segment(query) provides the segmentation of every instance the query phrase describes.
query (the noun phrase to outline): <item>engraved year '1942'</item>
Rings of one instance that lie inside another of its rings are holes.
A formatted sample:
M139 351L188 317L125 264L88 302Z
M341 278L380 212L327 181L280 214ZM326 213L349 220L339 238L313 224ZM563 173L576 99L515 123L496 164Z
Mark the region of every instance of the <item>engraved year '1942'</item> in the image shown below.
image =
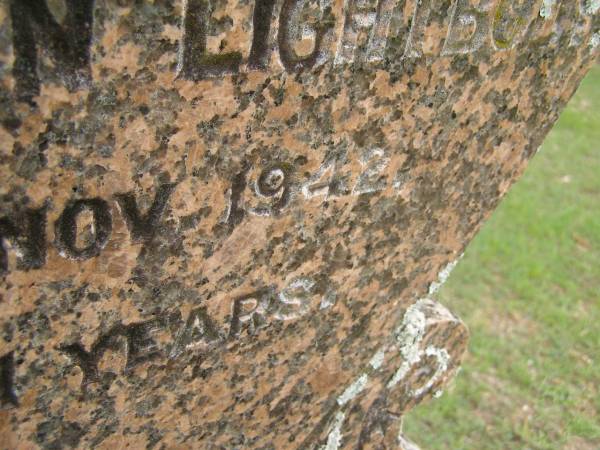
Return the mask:
M226 232L220 234L222 238L228 237L246 216L278 217L295 204L302 200L312 202L382 192L396 196L401 194L407 175L399 168L394 178L390 177L391 159L386 150L379 148L371 148L362 152L356 165L343 154L327 157L316 172L304 174L304 179L300 180L293 163L273 162L257 168L249 164L229 181L229 188L226 193L226 207L220 214L218 226ZM82 261L97 257L109 242L113 229L113 209L108 201L99 197L74 199L66 203L54 224L54 245L59 255L68 259ZM9 257L9 250L13 251L16 260L14 264L18 270L40 269L45 265L47 256L47 216L48 204L52 203L49 198L44 204L0 218L0 276L8 273L12 264ZM156 186L153 203L144 211L140 210L134 192L117 193L113 199L127 226L132 244L145 244L154 238L161 225L161 221L177 184L166 183ZM80 226L84 212L91 218L91 233L86 233L85 246L78 237L84 232ZM358 172L353 174L352 167L358 168Z
M275 0L255 0L252 16L251 40L240 47L248 49L246 56L239 51L210 52L207 45L214 6L211 0L184 0L181 37L179 45L177 74L182 78L196 80L255 70L266 70L270 65L272 49L277 49L278 61L287 72L293 73L319 66L330 60L336 65L354 62L357 58L370 62L384 61L389 39L400 37L390 35L392 21L401 14L405 0L345 0L341 19L333 14L331 0L284 0L281 5ZM57 22L44 0L8 0L13 30L15 93L20 100L31 101L39 92L40 81L37 72L37 50L42 47L54 62L54 67L68 88L75 89L88 85L91 78L90 62L95 0L65 0L67 13L62 24ZM500 51L512 48L523 38L536 17L541 16L543 22L555 22L562 0L533 0L522 2L506 0L454 0L448 12L448 27L442 50L442 56L471 53L488 46ZM426 53L426 32L432 11L440 7L437 0L417 0L414 4L409 30L404 39L403 58L419 58ZM599 7L597 2L577 0L582 18L596 13ZM317 21L307 19L303 13L307 6L315 6L320 16ZM310 52L298 54L296 44L307 39L310 43ZM358 45L359 35L367 34L369 39L364 48ZM277 21L277 36L272 29L273 21ZM341 23L341 31L335 32L337 22ZM575 29L572 41L577 41Z

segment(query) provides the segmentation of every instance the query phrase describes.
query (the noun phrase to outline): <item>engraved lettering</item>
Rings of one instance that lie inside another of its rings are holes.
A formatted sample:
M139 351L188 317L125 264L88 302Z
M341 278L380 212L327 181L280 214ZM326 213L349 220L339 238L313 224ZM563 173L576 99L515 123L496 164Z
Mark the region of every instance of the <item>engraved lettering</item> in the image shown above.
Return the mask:
M90 59L90 47L92 36L93 12L94 0L65 0L67 13L62 26L56 21L49 10L45 0L10 0L10 12L13 29L13 46L15 54L13 69L16 97L21 100L30 102L40 91L40 81L37 73L38 55L37 50L38 46L44 49L55 63L53 69L57 72L71 91L86 85L91 78Z
M112 231L112 219L109 206L107 202L99 198L87 199L77 200L69 204L55 223L55 233L56 235L55 244L60 254L64 257L76 260L83 260L98 256L107 243ZM88 245L83 248L77 248L76 243L77 231L77 219L78 215L87 210L93 214L92 231L93 239Z
M544 20L534 20L528 30L526 39L535 39L535 35L544 34L544 30L554 27L560 8L560 0L543 0L539 8L539 16Z
M286 173L284 166L276 166L262 171L257 184L257 194L266 197L271 197L276 195L285 189Z
M557 0L543 0L541 5L540 6L540 16L544 19L546 20L553 16L555 8L555 4Z
M319 308L321 310L327 309L331 307L336 304L337 298L337 294L334 289L330 287L326 292L320 303Z
M160 350L151 335L154 332L164 326L164 321L160 319L155 319L148 321L126 325L118 324L114 326L107 332L96 339L88 352L80 342L59 346L59 350L67 355L82 371L81 389L85 392L89 384L101 382L101 378L98 365L106 350L117 350L122 348L119 344L119 339L125 338L125 350L126 360L125 371L129 371L137 365L160 354Z
M238 52L231 52L215 54L207 53L206 48L209 29L209 21L213 11L213 4L208 0L185 0L183 11L183 34L180 45L177 73L183 78L196 81L208 78L218 77L239 72L242 55Z
M371 29L375 23L376 17L376 13L370 5L368 0L347 0L345 7L346 14L345 17L342 37L339 44L335 60L335 65L354 62L356 49L359 36L361 29Z
M600 10L600 3L596 0L576 0L579 7L579 16L573 28L569 43L569 47L576 47L582 45L586 27L586 24L591 18L595 14Z
M367 60L370 62L382 61L384 58L388 35L389 35L391 21L394 14L394 8L396 4L394 0L379 0L377 7L377 15L375 21L369 40L367 50Z
M208 315L206 306L202 306L192 310L186 322L180 330L175 338L175 342L169 354L169 358L175 358L187 350L192 350L199 347L207 348L221 340L221 336L216 325Z
M319 66L325 62L327 55L326 47L329 40L333 24L329 17L331 13L331 9L330 5L325 5L321 21L317 24L311 26L308 22L303 24L302 22L304 10L308 0L284 0L281 10L279 18L278 43L281 62L286 70L293 73ZM296 42L302 37L307 37L312 36L314 44L311 53L306 56L299 56L294 48Z
M14 384L15 376L15 369L14 352L10 352L0 357L0 409L8 409L18 407L19 404Z
M66 13L64 20L59 20L52 14L46 0L8 0L13 32L15 93L18 99L30 102L40 93L40 80L38 74L39 50L49 56L57 73L70 91L89 85L91 78L91 52L94 0L64 0ZM272 47L272 22L276 0L255 0L252 21L252 36L247 63L242 65L242 52L228 49L224 39L218 49L209 49L209 37L216 33L218 0L183 0L182 35L179 46L177 73L179 77L195 81L255 70L266 70L270 65ZM526 36L531 39L539 32L545 32L556 19L559 0L455 0L451 8L448 31L442 52L443 56L472 53L489 44L490 36L495 50L511 49ZM286 72L296 73L317 67L327 62L334 33L334 19L331 0L284 0L279 13L276 39L281 63ZM357 58L369 62L383 61L393 16L401 10L394 0L346 0L343 10L344 21L333 64L353 63ZM410 29L403 54L403 58L420 58L425 54L426 34L432 11L444 5L438 0L415 0ZM596 0L578 0L573 6L579 8L581 17L572 34L570 45L580 44L589 19L600 9ZM544 20L535 21L535 10Z
M302 186L302 192L307 199L323 195L327 200L331 186L331 179L335 169L335 160L328 160L321 166L316 174L310 177L309 181ZM327 175L331 175L327 179L323 180Z
M339 168L342 164L340 161L343 157L337 156L328 158L321 166L315 175L311 176L307 182L303 184L301 189L304 196L308 199L318 196L324 196L326 201L331 196L338 196L347 195L350 191L346 184L344 177L338 174Z
M231 314L223 318L224 326L229 328L227 335L209 314L206 306L195 307L185 321L181 321L181 313L177 311L147 321L125 325L118 323L97 337L88 351L78 342L60 345L57 349L67 356L82 372L81 390L86 395L90 384L112 382L117 371L102 371L100 364L104 357L108 363L113 360L105 357L107 351L122 352L127 359L121 373L127 375L135 367L151 359L159 357L174 359L189 351L198 351L206 353L225 348L224 344L240 339L247 335L255 335L275 321L288 321L300 318L311 312L321 311L331 308L336 302L336 291L330 286L320 300L316 297L317 291L315 281L307 277L300 277L293 280L278 294L274 286L265 287L245 295L234 298L231 304ZM161 343L171 332L176 323L179 328L173 337L173 344ZM157 339L155 333L163 338Z
M59 350L67 355L82 371L82 378L81 387L84 392L87 388L87 385L100 381L98 363L104 352L113 345L112 341L113 337L110 335L104 335L99 338L92 346L89 352L84 349L83 345L76 343L59 346Z
M255 192L259 199L268 199L269 203L261 202L255 207L248 207L248 211L255 215L264 216L275 215L281 212L281 210L287 206L291 197L291 181L292 167L287 164L274 164L264 169L260 174L257 181L253 184Z
M492 31L493 41L496 49L501 50L506 50L514 47L518 42L523 37L532 18L532 14L536 1L534 0L524 0L519 4L511 0L500 0L495 11Z
M131 235L132 242L136 243L147 242L151 240L155 233L156 229L171 195L175 187L175 184L164 184L158 187L153 203L145 215L140 214L135 197L133 192L115 195L116 200L125 219L126 223Z
M227 227L227 233L231 234L237 225L241 223L245 215L245 211L242 207L242 195L247 186L246 176L249 169L246 165L233 179L231 187L228 191L229 199L227 210L225 214L224 222Z
M479 0L477 6L471 5L470 0L456 0L452 13L446 41L441 55L448 55L472 53L480 49L485 43L489 36L490 30L490 20L489 13L493 3L491 0Z
M0 218L0 274L5 274L8 270L8 257L4 242L9 241L15 247L17 256L17 268L21 270L39 269L45 264L47 244L46 241L46 206L40 208L27 210L23 218L18 218L17 225L12 221L7 218Z
M379 148L374 148L365 152L361 158L361 163L365 169L360 175L355 186L352 191L353 195L358 195L380 191L386 188L386 178L381 174L389 164L390 160L383 149Z
M292 281L279 295L279 302L277 310L274 315L276 319L284 321L296 319L308 313L310 304L310 298L313 293L313 289L315 285L314 281L308 278L299 278Z
M126 340L126 350L127 360L125 370L130 370L137 365L146 361L158 355L160 351L155 340L150 336L155 332L160 329L161 321L158 319L144 322L131 324L123 327L119 330Z
M402 168L398 170L394 178L392 185L397 194L399 194L411 177L410 172L407 168Z
M434 0L417 0L415 3L415 8L413 14L412 22L403 57L406 58L419 58L423 56L423 50L422 46L425 39L425 33L429 20L432 8L435 5L431 5Z
M234 299L232 303L232 311L229 336L231 338L239 336L243 329L247 329L249 334L255 334L261 328L266 326L267 322L265 316L271 299L273 295L272 289L263 289L248 295Z
M594 15L598 12L600 11L600 2L597 1L599 0L579 0L580 4L580 9L583 15L593 16Z
M271 49L269 43L271 21L275 0L256 0L253 17L253 37L252 44L248 61L248 68L251 70L265 70L269 64L270 51Z
M518 38L522 41L534 41L538 40L540 36L548 36L551 43L556 43L565 30L557 23L559 13L563 7L561 5L561 0L538 0L539 5L535 7L533 16L522 38Z

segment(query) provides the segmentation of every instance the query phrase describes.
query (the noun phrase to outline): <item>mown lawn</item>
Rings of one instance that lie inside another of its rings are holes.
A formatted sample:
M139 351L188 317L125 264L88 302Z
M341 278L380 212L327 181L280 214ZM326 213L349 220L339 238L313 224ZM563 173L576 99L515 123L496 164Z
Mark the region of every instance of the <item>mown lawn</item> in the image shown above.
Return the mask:
M600 67L596 67L586 79L526 172L473 242L439 295L440 301L461 317L469 327L472 334L469 353L453 386L439 399L416 408L405 421L405 434L426 450L449 449L564 449L575 450L600 449Z

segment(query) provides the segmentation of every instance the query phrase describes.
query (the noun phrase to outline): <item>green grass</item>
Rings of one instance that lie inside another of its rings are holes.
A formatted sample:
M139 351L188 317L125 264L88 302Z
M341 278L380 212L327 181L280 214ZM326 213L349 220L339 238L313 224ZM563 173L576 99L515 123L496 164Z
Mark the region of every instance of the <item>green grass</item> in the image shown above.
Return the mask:
M462 318L469 327L472 335L468 355L454 384L440 399L418 407L405 420L405 435L427 450L448 449L564 449L575 450L600 449L600 67L595 67L584 82L524 175L471 244L462 260L439 295L439 300Z

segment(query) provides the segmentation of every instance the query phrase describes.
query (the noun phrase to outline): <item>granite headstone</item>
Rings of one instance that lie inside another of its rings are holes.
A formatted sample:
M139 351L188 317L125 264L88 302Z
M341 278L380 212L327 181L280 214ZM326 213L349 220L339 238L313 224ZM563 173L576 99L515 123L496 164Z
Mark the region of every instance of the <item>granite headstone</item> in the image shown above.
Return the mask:
M457 371L469 338L464 324L431 298L477 231L527 165L597 55L600 44L599 0L4 0L0 3L0 446L4 448L177 448L262 449L415 448L401 433L402 416L421 400L437 395Z

